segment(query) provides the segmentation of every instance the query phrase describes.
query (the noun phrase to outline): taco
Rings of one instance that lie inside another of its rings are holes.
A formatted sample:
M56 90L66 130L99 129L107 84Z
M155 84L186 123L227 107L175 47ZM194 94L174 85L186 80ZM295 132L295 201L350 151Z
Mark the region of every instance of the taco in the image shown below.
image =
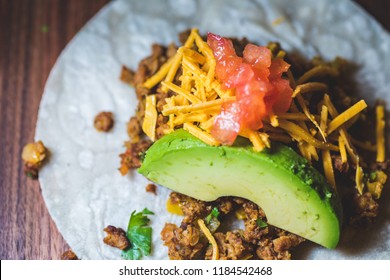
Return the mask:
M102 10L76 37L65 50L54 67L48 80L40 108L35 139L41 140L51 152L50 159L40 173L40 181L44 198L50 213L60 231L77 255L83 259L110 259L121 258L117 250L103 244L105 234L103 230L108 224L125 228L132 212L147 208L156 214L150 216L150 225L153 230L151 255L143 258L162 259L168 258L168 248L164 246L160 234L167 223L180 227L183 217L166 211L166 202L171 201L175 210L175 201L187 201L189 206L200 206L187 197L177 194L170 195L169 189L157 185L156 195L144 190L150 182L134 170L123 177L118 171L118 155L124 152L123 143L129 140L126 130L129 119L136 115L138 103L136 94L128 94L134 89L118 81L122 64L131 69L137 69L140 61L150 55L150 46L155 43L166 48L173 40L178 47L177 34L187 28L198 27L200 36L206 35L208 31L228 37L245 38L257 45L265 45L269 42L278 42L289 58L294 52L308 61L317 55L323 59L310 62L332 66L331 62L337 55L352 63L355 68L353 84L357 90L357 101L364 99L368 106L375 106L375 100L379 98L387 101L387 95L389 66L385 62L389 56L388 46L390 40L388 34L359 8L347 1L328 6L326 1L313 3L304 0L292 4L281 1L224 1L223 5L217 1L191 1L186 8L180 7L180 3L152 1L115 1ZM381 194L379 218L367 233L351 229L343 230L336 250L328 250L315 245L305 245L295 253L295 258L388 258L387 226L390 208L386 207L389 196L385 186ZM239 207L248 215L254 210L259 219L253 225L259 233L272 228L253 203L237 199L231 203L221 200L214 203L205 203L208 218L214 208L219 209L209 219L216 222L215 217L223 218L223 204L231 204L234 210L225 216L243 214ZM93 118L101 111L114 112L115 124L108 133L98 133L93 126ZM300 243L302 239L293 237L277 227L278 237L287 236L290 244ZM251 248L250 255L245 248L239 258L258 256ZM362 181L374 181L378 178L366 172ZM237 236L233 234L223 235L220 240L235 240ZM288 140L276 132L268 134L269 138L278 137ZM352 24L345 24L344 19L352 15ZM165 61L161 60L156 67L156 72ZM191 138L192 143L204 143ZM279 242L280 247L285 246L285 242ZM291 60L289 64L300 65ZM298 70L303 75L305 69ZM254 147L249 138L249 146ZM356 141L353 146L358 149Z

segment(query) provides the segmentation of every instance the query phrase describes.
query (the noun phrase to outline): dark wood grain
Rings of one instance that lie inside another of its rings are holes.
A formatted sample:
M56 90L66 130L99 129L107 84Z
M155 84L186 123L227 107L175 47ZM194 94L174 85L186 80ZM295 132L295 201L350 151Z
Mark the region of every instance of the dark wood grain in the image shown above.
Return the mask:
M41 195L39 183L26 177L23 173L20 156L24 144L33 140L38 108L44 85L51 68L58 56L65 46L77 32L108 0L0 0L0 259L57 259L68 247L49 215ZM376 17L383 26L390 30L390 12L389 1L385 0L378 1L358 0L367 11Z
M23 173L20 156L24 144L33 140L38 108L44 85L50 71L58 56L65 46L77 32L108 0L5 0L1 0L0 5L0 156L0 259L57 259L68 247L56 228L49 215L41 195L39 183L26 177Z

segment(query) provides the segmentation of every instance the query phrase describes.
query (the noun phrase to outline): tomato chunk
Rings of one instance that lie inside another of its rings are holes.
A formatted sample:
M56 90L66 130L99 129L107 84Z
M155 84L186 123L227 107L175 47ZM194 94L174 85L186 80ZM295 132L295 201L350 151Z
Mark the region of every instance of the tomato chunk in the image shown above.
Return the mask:
M216 69L216 77L221 83L223 87L235 90L236 97L236 101L228 103L222 105L221 113L217 116L212 129L212 135L223 144L232 145L241 129L246 128L253 130L259 130L263 125L263 119L267 117L271 112L280 113L284 113L289 109L292 99L292 90L288 80L282 79L282 74L288 70L290 65L280 58L272 59L272 54L270 50L265 47L252 44L248 44L244 49L242 58L236 55L232 42L228 39L208 32L207 42L212 50L217 62Z
M221 113L217 116L215 120L214 125L211 131L212 136L218 140L221 144L226 145L232 145L234 142L240 130L241 126L239 122L239 111L240 109L237 102L227 102L222 105Z

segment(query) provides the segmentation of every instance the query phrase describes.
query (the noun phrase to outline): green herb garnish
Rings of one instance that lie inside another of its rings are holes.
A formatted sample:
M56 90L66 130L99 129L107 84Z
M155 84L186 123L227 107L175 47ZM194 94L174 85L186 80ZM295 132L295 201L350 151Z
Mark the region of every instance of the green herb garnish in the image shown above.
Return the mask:
M220 213L219 212L219 211L215 206L210 213L206 218L205 220L207 224L210 224L211 219L213 218L217 219Z
M269 227L268 226L268 224L259 218L259 219L256 220L257 225L261 228Z
M129 260L138 260L147 255L151 254L151 246L152 228L148 226L150 219L145 215L153 215L154 213L146 208L140 212L133 211L130 218L126 234L131 244L129 248L122 251L122 258Z
M375 172L371 172L369 175L369 179L372 183L373 182L377 179L377 173Z

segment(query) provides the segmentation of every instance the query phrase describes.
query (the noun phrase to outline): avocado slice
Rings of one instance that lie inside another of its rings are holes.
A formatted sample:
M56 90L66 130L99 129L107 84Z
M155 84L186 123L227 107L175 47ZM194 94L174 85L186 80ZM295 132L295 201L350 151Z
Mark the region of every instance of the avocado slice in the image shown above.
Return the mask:
M341 206L338 197L320 173L312 167L309 163L290 148L278 143L272 143L272 149L267 149L261 152L255 152L250 145L238 146L226 146L212 147L183 130L177 130L156 141L147 151L141 167L137 171L154 182L181 193L203 201L211 201L223 196L236 196L245 198L257 204L264 210L269 224L296 234L328 248L335 248L339 240L341 221Z

